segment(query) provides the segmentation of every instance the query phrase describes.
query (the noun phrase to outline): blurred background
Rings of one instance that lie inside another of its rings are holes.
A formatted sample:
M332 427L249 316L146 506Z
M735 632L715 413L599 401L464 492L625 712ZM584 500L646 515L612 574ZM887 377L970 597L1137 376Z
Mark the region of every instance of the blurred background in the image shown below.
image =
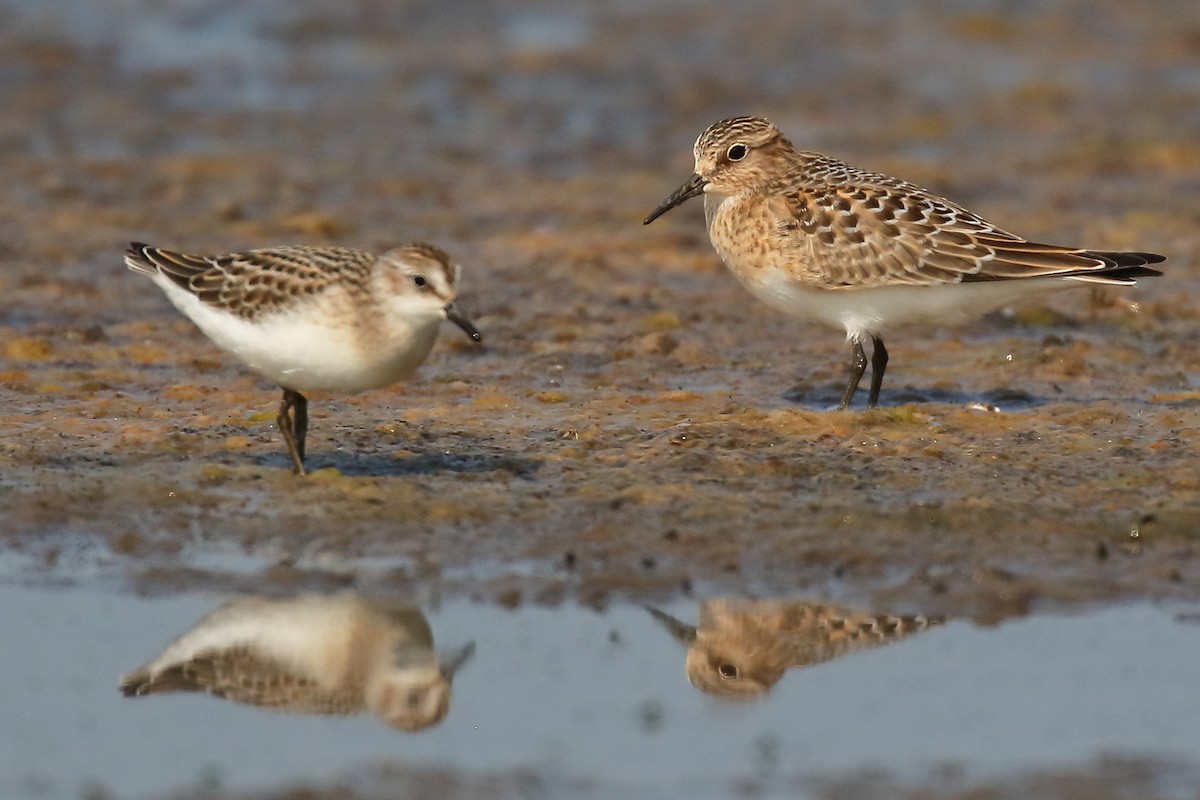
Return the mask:
M513 236L539 225L585 229L600 224L619 237L689 171L691 142L710 122L736 113L768 116L800 146L910 177L1033 234L1086 239L1095 246L1167 249L1195 219L1200 121L1200 10L1188 0L1163 0L1147 6L1116 1L1027 0L848 5L838 2L618 2L275 2L203 0L5 2L1 136L7 204L39 214L40 226L6 213L8 261L42 260L47 239L83 237L81 255L137 234L181 246L242 246L282 238L358 240L418 234L483 249L491 236Z

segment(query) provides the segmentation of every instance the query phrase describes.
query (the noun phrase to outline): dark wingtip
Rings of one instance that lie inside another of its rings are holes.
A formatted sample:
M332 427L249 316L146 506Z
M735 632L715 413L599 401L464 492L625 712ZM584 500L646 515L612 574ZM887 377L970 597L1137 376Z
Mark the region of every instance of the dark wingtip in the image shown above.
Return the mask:
M1166 256L1156 253L1132 251L1086 251L1085 254L1102 260L1108 263L1110 267L1120 268L1139 267L1149 264L1160 263L1166 261Z
M1164 274L1161 270L1145 265L1149 263L1160 263L1166 258L1150 253L1133 253L1125 252L1112 254L1104 253L1099 255L1117 263L1113 266L1096 272L1096 276L1117 281L1127 281L1132 284L1138 278L1160 277Z
M134 697L141 696L144 692L147 682L139 676L131 676L122 680L119 685L119 689L124 697Z
M130 269L136 272L151 275L157 271L157 267L152 258L148 255L148 251L153 249L150 245L133 240L124 254L125 265Z

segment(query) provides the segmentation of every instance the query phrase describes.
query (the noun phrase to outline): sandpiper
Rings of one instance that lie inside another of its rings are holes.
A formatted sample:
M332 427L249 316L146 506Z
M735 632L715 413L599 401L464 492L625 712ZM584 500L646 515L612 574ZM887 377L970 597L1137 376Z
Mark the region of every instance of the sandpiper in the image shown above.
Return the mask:
M384 387L411 376L433 348L441 319L450 319L477 342L481 334L454 303L460 270L443 250L425 243L405 244L379 255L355 249L327 247L283 247L223 255L187 255L133 242L124 257L128 268L150 276L178 309L195 323L216 344L283 389L277 421L297 474L304 475L305 442L308 422L306 392L318 390L352 393Z
M787 313L844 328L853 351L850 378L841 396L840 408L849 406L868 363L862 344L868 336L873 344L869 407L876 407L888 356L882 335L893 326L908 323L938 325L980 314L1044 290L1082 284L1133 285L1137 278L1163 274L1146 266L1166 259L1155 253L1099 251L1034 243L1001 229L958 205L903 180L861 170L820 154L797 150L772 123L760 117L736 117L717 122L701 134L694 145L695 173L644 220L645 225L690 198L702 193L710 240L723 261L746 288L765 303Z
M748 699L762 695L778 682L788 669L806 667L834 660L850 653L894 642L945 621L939 616L881 614L845 609L818 603L730 598L717 598L700 603L698 626L689 625L656 608L647 608L651 615L687 648L685 669L690 684L707 693L733 699Z
M129 697L176 692L203 692L232 701L295 713L347 715L370 710L390 726L409 732L423 729L443 720L450 706L452 675L473 655L473 643L441 659L435 654L430 626L419 608L403 601L367 599L349 593L329 596L307 595L286 599L243 597L224 603L167 646L159 656L120 679L120 690Z

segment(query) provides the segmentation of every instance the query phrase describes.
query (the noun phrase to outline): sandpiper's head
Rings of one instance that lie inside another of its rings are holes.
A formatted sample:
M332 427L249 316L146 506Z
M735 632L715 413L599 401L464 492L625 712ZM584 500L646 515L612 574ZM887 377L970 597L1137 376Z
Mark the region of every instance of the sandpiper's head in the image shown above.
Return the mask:
M688 680L696 688L708 694L734 700L748 700L760 697L772 687L784 674L787 664L778 659L764 658L764 654L719 642L699 641L687 650L685 669Z
M427 312L432 316L448 319L460 327L475 341L480 341L481 336L469 318L458 309L454 302L461 268L453 262L446 252L433 245L417 242L403 245L389 250L380 257L378 266L382 268L377 274L386 283L390 296L402 300L409 313Z
M787 667L777 637L754 636L756 625L744 627L741 619L727 620L714 619L714 603L719 609L720 601L701 604L700 626L691 626L657 609L648 609L653 617L679 642L686 647L685 672L690 683L705 693L731 699L745 700L761 696L782 677Z
M470 643L435 663L430 652L429 663L412 664L412 653L402 648L397 667L380 676L367 687L366 700L369 708L385 723L397 729L412 732L424 729L440 722L448 713L451 701L451 686L455 672L470 659L474 652L474 644Z
M758 117L734 117L715 123L702 133L694 145L695 173L646 218L644 224L648 224L668 210L701 193L734 194L763 187L778 170L777 163L780 154L790 152L793 148L777 128L766 119Z
M435 669L419 675L416 670L404 670L379 680L368 696L368 702L371 709L380 719L393 728L409 732L421 730L440 722L448 713L451 697L451 682Z

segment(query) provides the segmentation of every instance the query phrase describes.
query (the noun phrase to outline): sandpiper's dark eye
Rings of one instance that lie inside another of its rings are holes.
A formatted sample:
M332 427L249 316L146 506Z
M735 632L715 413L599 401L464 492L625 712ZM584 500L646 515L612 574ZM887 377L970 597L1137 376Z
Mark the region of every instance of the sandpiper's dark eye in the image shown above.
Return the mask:
M739 143L733 144L735 145L730 146L727 152L727 156L730 161L739 161L746 157L748 151L746 145Z
M718 668L719 673L723 678L730 679L735 679L738 675L738 671L735 665L729 664L721 664Z
M427 281L425 277L420 275L416 275L413 279L414 283L417 287L423 287L426 285Z

